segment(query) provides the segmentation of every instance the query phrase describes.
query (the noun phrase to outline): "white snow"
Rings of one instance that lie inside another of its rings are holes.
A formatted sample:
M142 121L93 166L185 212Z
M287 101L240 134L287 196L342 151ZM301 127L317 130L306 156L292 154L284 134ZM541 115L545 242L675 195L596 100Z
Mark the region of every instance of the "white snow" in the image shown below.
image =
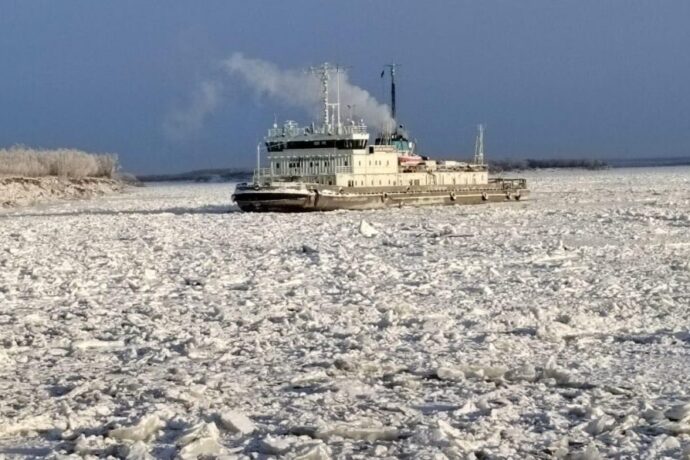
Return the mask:
M690 454L690 167L600 171L543 171L527 175L534 192L530 201L472 206L391 209L377 211L300 214L242 214L230 202L232 186L221 184L161 184L99 199L0 211L0 456L60 456L74 454L98 457L160 458L218 456L243 459L272 455L309 459L344 458L549 458L687 458Z

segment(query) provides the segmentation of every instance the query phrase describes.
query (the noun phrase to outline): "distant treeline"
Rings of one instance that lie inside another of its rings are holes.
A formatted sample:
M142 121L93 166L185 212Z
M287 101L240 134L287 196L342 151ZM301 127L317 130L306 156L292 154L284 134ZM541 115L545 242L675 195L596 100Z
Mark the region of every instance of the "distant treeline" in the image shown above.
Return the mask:
M251 178L253 172L241 169L227 168L225 169L211 169L197 170L188 172L172 174L138 175L137 179L143 182L185 181L202 182L229 182L246 181Z
M545 169L550 168L572 168L594 170L606 169L610 166L605 162L601 160L583 159L532 159L516 160L511 159L507 160L493 160L489 161L489 170L495 172L518 170Z
M683 157L668 157L646 158L622 158L609 160L609 163L614 167L647 167L670 166L686 166L690 165L690 156Z
M118 170L117 156L112 154L93 154L74 149L58 149L50 150L29 148L24 146L14 146L7 149L0 149L0 176L42 177L49 176L58 176L74 178L93 177L101 177L112 178Z

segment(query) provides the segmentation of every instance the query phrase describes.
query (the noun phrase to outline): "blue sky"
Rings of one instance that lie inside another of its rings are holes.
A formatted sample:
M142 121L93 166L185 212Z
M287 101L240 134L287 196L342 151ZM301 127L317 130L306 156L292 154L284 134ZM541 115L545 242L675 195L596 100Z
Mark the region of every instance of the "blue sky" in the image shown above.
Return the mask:
M252 166L256 146L275 116L310 122L308 113L270 98L260 98L243 83L219 74L219 63L236 52L298 71L325 60L350 65L350 80L387 103L388 93L379 76L383 63L400 62L398 116L416 138L423 153L451 158L471 152L476 123L487 125L487 152L489 157L571 157L612 158L690 155L690 3L686 0L600 0L350 1L122 1L117 2L0 0L0 146L19 144L41 147L74 147L92 151L118 153L126 170L137 172L168 172L210 167ZM172 113L188 107L202 83L219 79L224 88L214 109L192 133L174 137L164 128Z

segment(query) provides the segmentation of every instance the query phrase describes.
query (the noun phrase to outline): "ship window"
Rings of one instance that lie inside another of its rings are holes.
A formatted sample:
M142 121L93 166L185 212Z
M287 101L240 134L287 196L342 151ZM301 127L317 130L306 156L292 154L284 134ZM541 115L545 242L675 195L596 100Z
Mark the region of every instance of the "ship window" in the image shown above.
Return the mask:
M388 167L389 163L389 160L387 160L386 164Z
M379 185L382 185L382 181L380 179L379 181Z
M278 162L276 162L276 169L280 169L280 163Z
M371 161L369 161L369 166L371 166Z
M359 161L358 164L358 166L361 166L361 161Z
M374 147L372 146L369 147L369 151L370 155L372 153L374 153Z
M313 167L313 162L310 162L309 166L310 164L310 167Z
M348 162L346 159L344 162L344 166L348 166Z

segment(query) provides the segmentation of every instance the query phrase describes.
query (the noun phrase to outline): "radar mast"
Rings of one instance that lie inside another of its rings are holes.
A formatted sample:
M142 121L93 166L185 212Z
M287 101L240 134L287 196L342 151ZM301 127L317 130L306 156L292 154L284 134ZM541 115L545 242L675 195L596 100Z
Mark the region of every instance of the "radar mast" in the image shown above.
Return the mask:
M313 67L309 69L312 74L319 78L322 88L323 116L323 125L326 130L330 124L328 92L329 72L333 68L326 62L319 66Z

